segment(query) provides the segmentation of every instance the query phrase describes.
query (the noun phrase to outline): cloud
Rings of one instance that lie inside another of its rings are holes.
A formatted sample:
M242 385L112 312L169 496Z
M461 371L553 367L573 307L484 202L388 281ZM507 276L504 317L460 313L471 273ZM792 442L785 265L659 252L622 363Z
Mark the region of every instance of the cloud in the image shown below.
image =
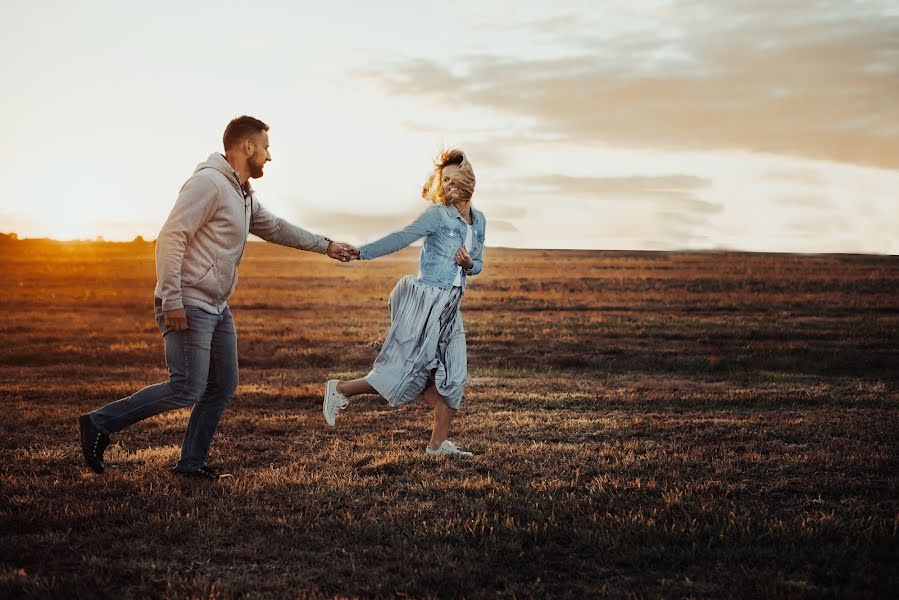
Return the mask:
M800 195L784 196L779 199L779 203L785 205L805 209L812 209L812 211L817 211L831 209L833 205L830 199L824 196L813 194L804 194Z
M583 177L553 174L527 177L523 180L527 185L519 190L558 197L648 204L655 207L660 214L684 224L703 224L708 216L722 211L720 204L700 198L694 191L710 185L710 180L689 175L642 176L622 177Z
M797 2L676 3L670 10L648 11L641 17L654 21L638 28L596 27L588 16L524 24L541 34L569 41L567 54L552 59L480 54L459 58L450 63L419 59L384 66L369 73L395 94L426 96L444 106L470 106L533 120L534 129L580 143L599 143L641 148L738 149L899 169L899 18L885 6L830 2Z
M516 225L506 220L498 219L493 219L488 217L488 228L492 234L493 232L512 233L519 233L520 231Z
M816 171L809 169L771 169L761 173L765 178L773 180L790 182L812 187L819 187L826 184L826 179L820 171Z
M658 176L596 177L582 177L554 174L527 177L526 181L534 185L549 187L555 191L562 190L572 194L600 196L628 194L635 193L648 193L662 196L682 194L686 190L694 190L705 187L711 184L710 180L696 176L679 174Z
M489 205L489 212L491 216L504 219L521 219L526 217L528 212L526 207L516 204L508 204L491 202Z
M845 228L845 220L842 216L834 214L826 214L824 215L807 215L801 219L795 219L786 223L785 230L801 237L814 239L823 236L831 236L839 232Z
M402 228L410 223L422 212L427 208L427 204L423 200L420 211L405 211L401 213L385 215L359 214L340 212L320 212L314 211L306 213L302 222L304 227L314 230L335 232L333 237L338 235L349 240L373 240Z
M508 161L503 151L499 149L496 145L487 143L466 143L462 148L466 153L472 164L476 170L482 167L492 168L499 167L503 167L508 165Z
M707 179L687 174L673 174L652 176L596 177L552 174L548 175L536 175L508 182L506 187L523 196L533 194L583 203L584 223L600 218L607 227L606 234L631 237L648 233L652 236L640 242L650 248L682 248L706 242L712 229L711 219L724 209L721 205L701 197L697 194L712 183Z

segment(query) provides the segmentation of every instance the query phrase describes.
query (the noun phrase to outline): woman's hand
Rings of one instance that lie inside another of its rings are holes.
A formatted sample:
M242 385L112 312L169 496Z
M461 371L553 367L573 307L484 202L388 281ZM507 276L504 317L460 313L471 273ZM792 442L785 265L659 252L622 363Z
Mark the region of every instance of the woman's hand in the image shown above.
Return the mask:
M457 252L455 256L456 263L464 269L469 270L473 267L473 260L463 245Z

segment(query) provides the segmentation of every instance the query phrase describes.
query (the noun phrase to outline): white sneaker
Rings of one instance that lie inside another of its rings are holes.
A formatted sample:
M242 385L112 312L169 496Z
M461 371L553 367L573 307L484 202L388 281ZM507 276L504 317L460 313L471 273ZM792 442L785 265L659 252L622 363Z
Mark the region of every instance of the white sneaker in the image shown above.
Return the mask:
M463 451L457 447L454 443L448 440L444 440L437 450L432 450L429 445L426 448L426 454L430 456L453 456L463 458L471 458L474 454L471 452Z
M337 392L338 379L327 380L325 386L325 390L323 404L323 411L324 417L328 425L333 427L335 424L335 420L340 410L345 409L348 405L348 398Z

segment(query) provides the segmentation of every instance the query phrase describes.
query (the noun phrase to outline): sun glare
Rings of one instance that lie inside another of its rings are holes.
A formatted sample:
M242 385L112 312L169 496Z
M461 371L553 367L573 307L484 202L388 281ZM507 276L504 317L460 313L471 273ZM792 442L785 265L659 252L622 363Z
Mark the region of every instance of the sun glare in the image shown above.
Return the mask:
M62 241L81 240L92 240L102 236L98 235L99 228L94 224L84 221L70 221L50 224L49 222L44 228L28 236L29 237L46 237Z

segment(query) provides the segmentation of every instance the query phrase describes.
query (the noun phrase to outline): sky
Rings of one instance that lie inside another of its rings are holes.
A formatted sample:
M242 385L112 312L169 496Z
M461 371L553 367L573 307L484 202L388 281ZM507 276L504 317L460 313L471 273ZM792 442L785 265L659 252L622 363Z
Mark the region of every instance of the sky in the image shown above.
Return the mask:
M198 163L220 149L223 127L235 116L248 113L269 123L272 161L254 185L262 204L288 221L333 238L363 244L404 225L427 207L419 192L439 148L456 145L467 152L479 178L473 204L487 215L487 246L653 250L726 249L774 252L849 252L899 254L899 0L780 0L524 2L516 1L246 2L65 2L0 0L0 126L6 183L0 190L0 230L24 237L124 240L156 237L183 184Z

